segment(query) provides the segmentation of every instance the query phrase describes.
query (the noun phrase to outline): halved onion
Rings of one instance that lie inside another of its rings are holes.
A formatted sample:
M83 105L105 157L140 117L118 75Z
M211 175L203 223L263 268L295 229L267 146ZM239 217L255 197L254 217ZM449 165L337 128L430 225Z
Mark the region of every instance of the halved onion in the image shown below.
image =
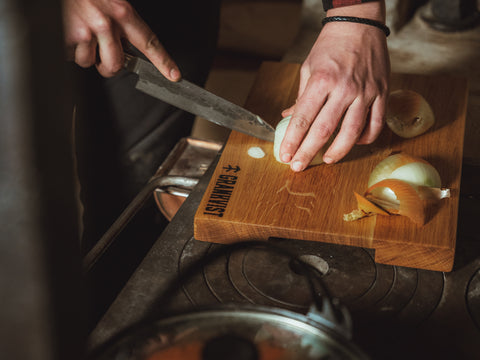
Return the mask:
M388 157L380 162L371 173L368 184L368 188L364 197L354 193L357 199L358 209L349 214L344 215L344 220L349 221L375 214L387 215L394 214L402 215L407 217L417 224L422 225L427 222L429 209L440 200L450 196L449 189L441 189L441 179L436 169L423 159L400 153ZM382 214L369 204L374 204L386 212Z
M389 128L397 135L404 138L411 138L419 135L427 131L435 122L435 117L432 109L424 97L415 91L402 89L391 92L389 96L386 113L386 122Z
M370 175L368 183L368 188L380 181L387 179L394 179L403 180L412 184L433 187L441 187L441 179L437 170L429 163L426 160L403 153L399 153L390 156L380 162L374 169Z
M275 131L274 143L274 147L273 152L276 160L281 163L288 164L284 162L280 159L280 147L283 140L285 136L286 131L291 119L291 115L282 119L277 125ZM325 145L323 149L320 150L311 162L309 166L317 165L323 163L323 155L328 145Z

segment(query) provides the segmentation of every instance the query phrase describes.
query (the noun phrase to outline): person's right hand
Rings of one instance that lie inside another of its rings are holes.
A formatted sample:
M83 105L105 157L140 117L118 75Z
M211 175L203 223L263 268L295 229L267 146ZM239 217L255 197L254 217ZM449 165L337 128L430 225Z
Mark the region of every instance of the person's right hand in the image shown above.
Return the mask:
M179 80L181 76L178 67L168 54L157 37L129 3L124 0L63 0L63 17L65 37L69 60L74 60L79 66L84 67L96 66L100 74L106 77L111 77L122 69L124 61L122 39L126 39L149 59L165 77L173 81Z

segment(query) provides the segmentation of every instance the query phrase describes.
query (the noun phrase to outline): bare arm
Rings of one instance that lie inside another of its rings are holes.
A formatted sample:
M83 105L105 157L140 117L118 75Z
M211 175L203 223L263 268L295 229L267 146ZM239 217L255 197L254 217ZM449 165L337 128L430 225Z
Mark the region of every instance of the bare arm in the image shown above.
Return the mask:
M379 29L369 25L346 22L332 22L325 25L301 68L299 92L296 104L282 113L283 116L293 115L280 149L281 161L290 162L292 170L301 171L305 169L316 154L328 140L341 122L340 130L324 155L324 162L334 163L342 159L355 144L367 144L372 142L378 137L383 125L388 89L388 83L390 68L385 34ZM383 0L328 10L327 16L355 16L385 22L385 9Z
M171 80L175 81L180 79L180 71L159 41L157 37L127 1L123 0L63 0L63 15L65 34L65 39L70 59L75 61L79 65L83 67L89 67L95 64L100 74L106 77L114 76L122 67L124 59L121 39L126 39L146 56L159 70L165 76ZM99 63L97 61L97 48L98 52Z

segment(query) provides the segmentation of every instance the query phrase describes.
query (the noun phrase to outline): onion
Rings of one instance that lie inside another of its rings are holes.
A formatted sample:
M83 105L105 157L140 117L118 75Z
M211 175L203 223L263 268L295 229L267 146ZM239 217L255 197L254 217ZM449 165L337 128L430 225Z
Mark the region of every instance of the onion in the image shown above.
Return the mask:
M435 122L435 116L430 106L423 96L418 93L411 90L397 90L390 93L387 106L386 117L386 122L389 128L397 135L404 138L411 138L419 135L427 131Z
M264 157L265 155L265 153L262 148L258 147L250 147L247 151L248 155L254 158L259 159Z
M286 131L291 119L291 115L282 119L277 125L275 131L274 143L274 147L273 152L276 160L283 164L288 164L290 163L283 162L280 158L280 147L285 135ZM323 155L325 151L327 145L325 145L323 149L321 149L313 159L310 164L310 166L317 165L323 163Z
M429 208L440 200L450 196L449 189L440 189L441 179L436 169L425 160L405 154L399 153L388 157L380 162L371 173L368 183L368 188L363 198L355 193L358 209L344 216L344 220L349 221L375 214L387 215L394 214L402 215L407 217L417 224L422 225L426 223ZM383 213L371 205L375 205L385 213Z
M437 170L429 163L423 159L415 157L402 153L397 153L399 154L392 155L381 161L374 169L369 177L368 186L369 187L385 179L396 179L405 181L415 185L434 187L441 187L441 179Z

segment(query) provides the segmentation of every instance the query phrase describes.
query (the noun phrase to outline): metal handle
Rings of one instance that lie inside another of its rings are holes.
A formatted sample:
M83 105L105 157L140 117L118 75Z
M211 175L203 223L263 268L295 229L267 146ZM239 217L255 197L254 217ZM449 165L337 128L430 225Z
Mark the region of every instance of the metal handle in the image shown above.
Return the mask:
M191 189L196 186L199 180L191 178L178 176L153 177L136 196L102 237L88 253L83 260L83 267L85 271L89 271L110 246L123 229L131 220L157 188L172 186L177 186L189 189Z

